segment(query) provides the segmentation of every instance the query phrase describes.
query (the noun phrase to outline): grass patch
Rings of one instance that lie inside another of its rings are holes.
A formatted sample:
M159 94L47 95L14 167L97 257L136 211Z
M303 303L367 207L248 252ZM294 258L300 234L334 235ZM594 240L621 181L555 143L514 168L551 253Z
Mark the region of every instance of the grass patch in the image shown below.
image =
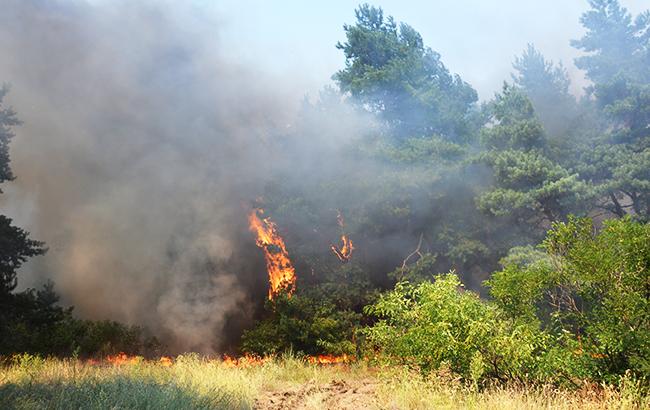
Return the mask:
M339 403L335 390L304 389L304 386L323 386L341 379L352 386L371 385L373 390L364 397L368 408L415 409L445 408L506 409L529 409L546 408L569 409L601 409L612 408L627 409L648 408L650 402L646 396L641 395L639 386L631 383L619 390L605 386L588 386L576 391L559 390L548 387L489 387L479 390L438 373L426 379L404 368L396 367L374 368L362 363L346 366L320 366L308 364L296 358L287 357L255 366L232 368L218 360L210 360L195 355L181 356L169 367L157 362L142 361L125 365L93 365L75 360L42 359L24 355L0 368L0 401L3 409L247 409L254 408L257 399L271 393L303 389L306 393L297 399L304 408L323 408L325 403ZM340 389L349 391L341 394L351 395L354 389Z

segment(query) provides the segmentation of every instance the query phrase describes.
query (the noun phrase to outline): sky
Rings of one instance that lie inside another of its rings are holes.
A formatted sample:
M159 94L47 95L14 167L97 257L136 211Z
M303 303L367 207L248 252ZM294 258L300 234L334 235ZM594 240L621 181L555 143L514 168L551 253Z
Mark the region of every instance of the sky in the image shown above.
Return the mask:
M586 84L583 76L572 63L578 52L569 45L570 40L579 38L583 31L578 18L588 7L588 0L447 0L421 1L375 0L369 4L382 7L386 14L394 16L397 21L406 22L420 32L426 45L441 53L443 61L452 72L459 74L477 90L482 100L490 99L504 81L510 79L511 65L515 56L520 55L528 43L533 43L550 60L563 62L574 80L572 89L577 95ZM312 96L326 84L331 83L331 75L344 66L343 53L335 48L336 42L345 40L343 23L354 24L354 10L360 2L355 1L335 0L316 2L294 0L276 1L252 0L226 0L220 1L202 0L197 3L215 17L219 27L219 42L230 49L233 57L254 64L275 75L295 80L297 89L303 89ZM635 15L650 7L647 0L621 0L622 4Z

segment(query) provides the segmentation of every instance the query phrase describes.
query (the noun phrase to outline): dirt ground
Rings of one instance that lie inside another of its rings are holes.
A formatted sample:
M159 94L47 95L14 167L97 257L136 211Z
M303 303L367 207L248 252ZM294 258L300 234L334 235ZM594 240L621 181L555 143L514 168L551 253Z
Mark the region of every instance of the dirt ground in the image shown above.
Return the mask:
M375 399L376 381L366 379L349 381L339 380L333 380L326 384L318 384L311 382L292 388L280 391L269 392L256 400L254 408L260 410L297 409L303 410L312 409L344 410L351 409L373 409L378 407Z

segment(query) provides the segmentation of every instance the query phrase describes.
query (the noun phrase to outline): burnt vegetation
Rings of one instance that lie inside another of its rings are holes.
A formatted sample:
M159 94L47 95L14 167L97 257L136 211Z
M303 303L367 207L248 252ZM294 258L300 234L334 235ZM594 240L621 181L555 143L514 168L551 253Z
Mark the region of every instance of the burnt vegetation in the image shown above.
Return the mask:
M325 88L316 102L305 102L293 126L277 132L264 148L271 153L276 165L256 177L254 194L243 189L234 196L233 214L240 216L237 241L250 233L249 244L213 265L235 270L245 266L239 286L254 298L237 300L207 334L230 333L218 342L204 341L216 350L269 356L290 351L299 355L341 355L404 364L426 373L446 368L475 385L494 382L554 383L573 387L583 380L616 383L624 375L648 382L650 375L650 28L650 11L634 17L615 0L591 0L580 21L586 33L571 44L584 54L575 61L591 83L580 99L571 94L568 72L530 44L514 62L512 75L489 101L480 104L474 88L444 65L442 56L427 46L417 30L386 15L381 8L361 4L356 10L356 22L344 25L346 40L336 45L345 56L345 67L332 76L337 88ZM26 260L46 253L47 247L0 215L0 355L24 352L56 355L159 354L188 347L165 346L166 327L160 325L162 344L142 328L109 321L82 320L60 305L52 283L40 289L17 290L17 273ZM7 90L0 92L0 183L12 184L8 145L21 123L4 101ZM247 231L243 197L252 203L254 196L275 225L255 216L256 222L280 243ZM265 298L264 256L269 270L275 264L287 270Z

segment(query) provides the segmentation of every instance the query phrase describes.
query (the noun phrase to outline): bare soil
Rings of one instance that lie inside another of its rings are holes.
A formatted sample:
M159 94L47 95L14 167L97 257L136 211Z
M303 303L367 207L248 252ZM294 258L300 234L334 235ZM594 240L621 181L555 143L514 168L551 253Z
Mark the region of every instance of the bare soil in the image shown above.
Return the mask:
M356 409L373 409L378 408L375 398L375 391L378 383L370 378L360 380L333 380L328 383L319 385L311 381L302 385L279 391L269 392L256 400L254 408L260 410L299 409L299 410L316 409L341 410Z

